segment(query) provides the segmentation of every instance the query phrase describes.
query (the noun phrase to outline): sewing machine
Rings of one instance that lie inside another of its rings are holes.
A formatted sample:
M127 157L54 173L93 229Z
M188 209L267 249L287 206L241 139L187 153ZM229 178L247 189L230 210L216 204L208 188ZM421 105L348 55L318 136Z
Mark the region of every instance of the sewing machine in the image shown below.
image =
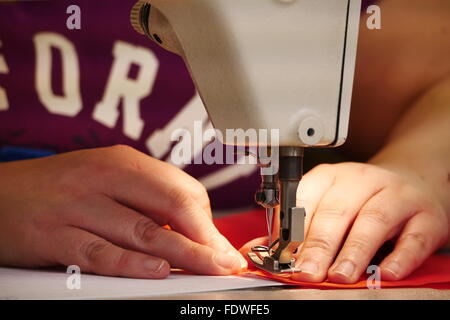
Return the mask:
M215 128L223 132L229 129L277 130L277 142L239 141L224 136L222 143L231 145L242 144L248 146L254 144L265 149L265 156L257 155L260 162L265 164L262 169L262 183L255 196L256 202L266 208L269 238L269 246L256 246L247 254L257 267L272 273L299 272L295 267L294 253L304 239L304 226L305 210L296 205L297 189L302 176L303 147L337 147L345 142L348 129L361 6L361 0L140 0L132 9L131 20L134 27L139 33L144 34L164 48L183 57ZM279 240L271 241L274 211L279 210ZM267 173L267 156L276 154L276 171Z

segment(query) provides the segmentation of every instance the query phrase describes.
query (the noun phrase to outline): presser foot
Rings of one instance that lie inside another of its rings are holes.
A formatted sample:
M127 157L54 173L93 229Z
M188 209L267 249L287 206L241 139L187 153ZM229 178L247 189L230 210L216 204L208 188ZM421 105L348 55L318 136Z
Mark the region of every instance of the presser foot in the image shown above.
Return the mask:
M301 272L301 270L295 268L295 259L291 259L290 263L281 263L272 256L272 251L271 247L261 246L256 246L252 248L252 252L248 252L247 255L256 267L270 273L277 274L289 274ZM273 245L276 244L277 240Z

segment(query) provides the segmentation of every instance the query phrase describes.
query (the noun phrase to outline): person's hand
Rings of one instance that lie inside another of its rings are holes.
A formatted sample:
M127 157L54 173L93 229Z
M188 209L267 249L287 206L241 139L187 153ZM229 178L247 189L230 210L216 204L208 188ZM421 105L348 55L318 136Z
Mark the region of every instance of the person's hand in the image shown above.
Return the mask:
M124 146L74 152L46 158L0 164L0 266L40 267L58 265L78 265L82 272L138 278L162 278L168 275L171 267L184 269L195 273L215 275L226 275L238 272L247 266L245 260L218 231L213 224L207 194L204 187L196 180L175 167ZM170 229L162 227L169 224Z
M398 280L404 278L421 265L425 259L447 240L449 223L445 211L431 190L420 177L411 172L400 170L388 170L376 165L357 163L344 163L335 165L320 165L304 176L299 187L297 199L298 205L305 208L307 215L305 223L305 239L295 256L297 260L296 266L303 271L292 276L295 280L311 282L321 282L327 279L336 283L355 283L365 271L378 249L388 240L396 241L395 248L380 264L381 276L383 280ZM247 252L251 246L266 241L262 238L250 242L242 248L240 252Z

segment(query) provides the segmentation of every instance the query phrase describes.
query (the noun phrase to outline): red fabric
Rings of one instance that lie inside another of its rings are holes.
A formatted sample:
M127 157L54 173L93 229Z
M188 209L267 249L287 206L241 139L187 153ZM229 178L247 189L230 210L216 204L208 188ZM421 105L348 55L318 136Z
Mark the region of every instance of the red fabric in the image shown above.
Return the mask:
M434 254L425 263L406 279L399 281L381 281L381 287L417 287L443 289L450 289L450 256ZM219 219L214 222L222 234L224 234L237 249L241 247L250 240L266 235L267 233L264 211L259 210L255 210L246 213L234 215ZM349 285L337 284L326 281L321 283L311 283L295 281L286 276L279 276L270 274L249 266L251 273L257 276L278 280L285 283L294 284L304 287L313 288L329 289L342 288L346 289L351 288L367 288L367 279L368 275L364 275L359 282Z

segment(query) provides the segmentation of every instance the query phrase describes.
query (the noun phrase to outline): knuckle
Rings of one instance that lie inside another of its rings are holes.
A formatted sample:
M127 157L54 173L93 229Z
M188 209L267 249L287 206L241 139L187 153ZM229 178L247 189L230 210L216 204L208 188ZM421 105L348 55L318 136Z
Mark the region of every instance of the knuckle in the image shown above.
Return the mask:
M304 251L305 250L318 250L323 252L327 254L328 255L330 254L333 248L332 242L326 237L324 236L312 236L314 237L309 237L305 242L303 246Z
M408 185L402 177L396 173L387 169L377 167L377 175L379 179L385 182L385 187L391 187L398 188L399 191L404 191L404 187Z
M401 247L397 252L397 256L401 256L404 260L406 257L406 261L416 268L420 265L422 261L421 260L420 255L417 254L417 251L414 250L409 247Z
M168 192L168 196L171 206L177 210L181 210L192 207L192 199L190 193L186 192L186 191L181 189L178 187L174 188L173 188Z
M159 226L148 218L141 218L136 224L134 228L134 237L137 243L150 243L154 241L159 237L161 231Z
M199 244L193 243L193 244L189 246L186 250L187 257L190 258L196 258L204 256L204 253L202 252L202 248Z
M353 254L360 255L367 254L368 250L368 246L371 242L371 241L366 235L360 234L349 239L345 245L346 249L353 253Z
M137 150L127 145L122 144L118 144L107 148L109 151L115 154L133 153L137 152Z
M311 173L324 172L334 172L335 170L335 166L331 164L321 164L317 166L310 171Z
M223 240L221 235L217 232L215 232L212 228L207 231L206 232L206 240L204 243L204 245L211 247L218 243L222 243Z
M206 187L201 183L197 180L194 179L194 186L190 191L194 198L203 201L204 199L208 199L208 193Z
M373 165L365 163L351 162L346 162L348 163L344 163L340 164L344 170L346 173L348 169L349 170L353 171L356 175L363 177L367 177L368 176L378 174L376 175L380 175L379 168Z
M123 250L120 254L117 259L117 270L125 270L131 265L132 257L128 251Z
M390 224L391 220L389 216L386 211L379 208L366 208L362 210L361 211L359 215L362 219L374 223L378 225L388 226Z
M347 166L348 164L348 169L354 170L354 173L358 176L366 178L370 176L372 176L376 174L379 175L380 173L377 167L374 166L370 164L364 163L351 162L346 164Z
M353 163L354 166L358 172L360 176L365 176L371 173L373 168L369 165L365 164L359 164Z
M429 245L428 237L423 234L424 233L416 232L410 232L402 236L400 240L405 243L408 242L412 243L416 246L417 246L420 251L423 251L428 249L428 243Z
M116 170L120 170L126 173L126 172L130 170L134 170L141 171L144 167L141 162L141 158L139 156L140 152L130 146L124 145L119 144L108 148L111 155L111 159L114 159L114 165Z
M82 255L89 263L93 264L97 264L101 261L103 253L110 245L110 243L104 240L93 240L95 241L90 241L83 244L82 245L80 249Z
M415 199L417 197L422 198L422 196L411 185L400 180L401 179L396 177L391 179L391 182L389 186L389 191L398 195L405 198L409 199L410 201Z
M209 196L207 190L204 185L199 182L196 180L197 183L195 188L191 191L192 196L195 200L200 206L202 208L206 210L210 210L210 201Z
M319 208L316 214L317 217L324 218L341 218L346 215L346 210L341 209L337 208L332 208L326 205L325 204L323 208Z
M178 168L176 168L177 172L176 172L182 182L177 186L177 190L173 190L175 197L181 197L177 192L183 193L189 197L193 200L201 204L209 204L209 199L208 192L205 186L198 180L182 171Z

